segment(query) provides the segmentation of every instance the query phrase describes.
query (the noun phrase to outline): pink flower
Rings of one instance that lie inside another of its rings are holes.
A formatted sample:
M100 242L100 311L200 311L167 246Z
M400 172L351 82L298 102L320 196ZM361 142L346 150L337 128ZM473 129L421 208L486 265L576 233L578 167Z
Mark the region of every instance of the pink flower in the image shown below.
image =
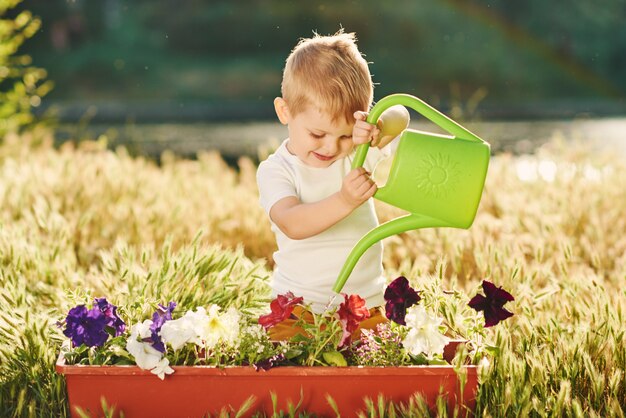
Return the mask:
M290 317L295 306L303 302L303 297L296 297L291 291L283 295L278 295L270 304L271 313L259 317L258 323L263 326L266 330L274 326L284 320Z
M351 335L358 327L360 322L370 317L370 313L365 304L365 300L357 295L349 295L343 294L344 298L344 302L340 304L337 314L343 330L342 338L339 344L339 347L343 347L349 343Z

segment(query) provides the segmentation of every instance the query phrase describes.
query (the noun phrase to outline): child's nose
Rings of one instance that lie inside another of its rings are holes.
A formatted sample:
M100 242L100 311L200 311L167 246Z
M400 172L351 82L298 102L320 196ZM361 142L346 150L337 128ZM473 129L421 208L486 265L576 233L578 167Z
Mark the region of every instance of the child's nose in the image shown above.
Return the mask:
M329 139L326 141L325 148L328 153L332 155L336 154L339 148L339 139L335 138L336 139Z

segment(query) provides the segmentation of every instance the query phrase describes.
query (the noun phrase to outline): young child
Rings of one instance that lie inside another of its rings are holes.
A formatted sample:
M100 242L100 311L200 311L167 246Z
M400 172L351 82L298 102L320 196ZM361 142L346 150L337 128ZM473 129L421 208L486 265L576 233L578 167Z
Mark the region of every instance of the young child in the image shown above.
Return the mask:
M351 249L362 236L378 224L372 199L377 187L370 177L377 163L394 152L395 138L408 126L409 113L403 106L395 106L384 112L376 126L364 122L373 99L373 85L367 63L356 46L354 34L341 31L331 36L316 36L299 42L286 61L281 88L282 96L274 100L275 111L281 123L287 125L289 136L272 155L260 164L257 174L261 205L269 215L272 229L276 236L278 251L274 253L275 268L271 285L273 296L290 292L302 297L317 314L326 310L333 295L332 287ZM382 266L382 244L378 243L370 248L359 261L343 289L345 294L357 294L364 298L372 316L360 326L369 329L385 319L377 309L384 304L383 293L385 282ZM286 339L299 331L291 326L295 321L289 319L269 330L274 339ZM356 145L367 142L371 145L363 168L351 170ZM337 305L344 298L336 298Z

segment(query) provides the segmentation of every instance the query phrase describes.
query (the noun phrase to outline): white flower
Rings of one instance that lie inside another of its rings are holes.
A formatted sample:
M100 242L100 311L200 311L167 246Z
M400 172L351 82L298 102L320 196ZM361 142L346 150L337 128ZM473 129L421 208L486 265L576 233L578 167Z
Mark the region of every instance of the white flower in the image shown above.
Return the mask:
M163 358L150 372L156 375L162 380L164 380L165 373L166 374L170 374L174 373L174 371L169 365L169 361L167 358Z
M163 354L157 350L148 342L140 341L151 336L150 326L153 322L150 320L146 320L141 323L133 325L126 347L128 351L135 359L136 364L142 369L151 371L159 376L162 380L165 374L170 374L175 371L169 367L169 361L165 358L163 358Z
M144 322L136 324L132 327L130 336L127 342L127 349L135 358L136 363L140 368L148 370L154 368L161 359L162 353L152 347L150 343L139 340L151 337L150 325L152 324L152 320L145 320Z
M240 323L240 314L236 309L231 307L228 311L221 313L219 305L210 305L208 313L203 307L199 307L194 311L187 311L184 316L179 319L167 321L161 328L160 335L165 343L169 344L174 350L178 350L188 343L193 343L208 349L214 348L220 341L235 348L239 343Z
M221 317L223 323L225 327L225 331L222 336L223 341L229 345L234 347L238 347L240 332L240 322L241 318L240 314L234 307L230 307Z
M429 357L437 353L442 354L445 346L451 340L439 332L439 327L443 320L442 318L437 318L428 314L422 305L414 305L408 309L405 319L409 331L403 341L403 345L411 354L416 355L423 353Z
M232 346L236 344L238 340L240 315L236 309L231 307L226 313L220 313L220 307L216 305L211 305L205 319L199 324L199 331L198 336L204 342L205 348L210 349L216 346L220 341ZM198 310L203 309L198 307Z
M257 350L255 351L259 354L263 352L265 348L263 342L268 341L269 337L265 328L258 324L251 324L241 329L241 333L240 337L244 337L250 340L254 341L252 348Z
M257 340L261 340L268 337L265 328L263 327L259 324L250 324L246 326L246 327L242 329L241 333L251 337L253 339Z
M183 347L184 345L197 339L197 335L194 322L193 312L189 311L186 315L178 319L166 321L162 326L159 333L164 343L169 344L176 351Z
M209 320L206 310L202 307L197 307L195 311L187 311L183 317L193 328L193 338L189 341L199 346L203 345L202 336L203 324Z

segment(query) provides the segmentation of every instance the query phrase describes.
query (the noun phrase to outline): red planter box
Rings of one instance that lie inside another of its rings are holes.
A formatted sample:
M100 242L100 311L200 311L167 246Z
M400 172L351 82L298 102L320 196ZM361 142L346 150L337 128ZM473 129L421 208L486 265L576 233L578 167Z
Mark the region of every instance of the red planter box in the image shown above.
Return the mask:
M273 409L270 392L276 393L278 400L278 410L288 411L288 401L297 406L302 394L302 404L298 410L325 416L336 415L326 400L326 393L333 397L343 416L354 416L357 411L365 409L364 398L369 397L375 401L381 392L389 401L406 402L416 392L422 393L432 407L440 391L448 395L448 408L452 409L456 405L462 405L462 415L474 409L478 383L476 366L466 366L462 368L467 377L463 393L460 387L460 380L451 366L373 367L277 367L267 371L255 371L253 367L238 367L218 368L203 366L174 366L175 373L161 380L156 376L135 366L94 366L66 365L61 355L56 365L56 371L65 376L72 418L77 417L76 406L95 416L101 416L101 397L106 398L108 406L115 406L117 413L123 411L126 418L141 417L201 417L208 413L214 414L224 407L232 406L236 411L250 395L254 395L256 400L250 412L264 411L268 415L272 415Z

